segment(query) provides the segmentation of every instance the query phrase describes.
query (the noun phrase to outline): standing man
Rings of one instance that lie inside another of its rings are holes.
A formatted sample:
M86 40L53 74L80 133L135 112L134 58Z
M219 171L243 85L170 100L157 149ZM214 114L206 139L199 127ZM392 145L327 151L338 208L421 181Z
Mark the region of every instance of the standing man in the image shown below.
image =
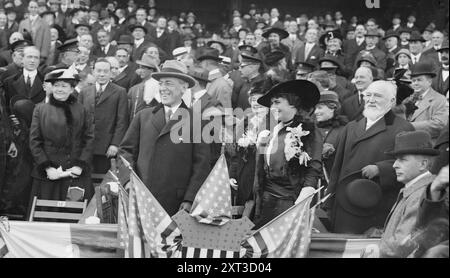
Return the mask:
M405 120L395 115L391 110L396 103L396 87L388 81L375 81L364 92L365 107L363 112L364 118L358 121L353 121L346 125L342 132L336 148L334 164L332 168L329 186L326 193L336 193L327 206L331 208L330 218L333 232L362 234L370 228L382 228L390 210L395 202L400 186L396 181L394 170L392 166L394 161L384 151L393 150L395 141L395 135L403 131L414 131L413 126ZM373 180L376 184L370 182L371 186L358 187L351 182L357 179L366 179ZM361 203L361 198L355 197L352 193L356 191L369 198L370 202Z
M424 47L424 44L425 40L424 40L419 32L413 32L409 40L409 48L411 55L411 61L412 65L414 65L418 63L432 63L434 68L437 70L439 64L438 60L435 56L429 55L425 55L423 51Z
M171 39L167 30L167 21L165 17L159 17L156 23L156 29L152 29L150 33L149 34L150 41L156 44L159 48L163 49L166 53L171 53L173 49L171 49Z
M432 87L438 92L443 95L448 99L449 87L449 42L447 41L443 43L441 48L437 50L440 53L441 57L441 66L439 70L435 79L433 79L433 83Z
M293 19L289 21L289 25L287 30L290 36L286 38L281 41L281 43L289 47L290 52L292 55L292 63L294 64L296 59L295 55L296 55L298 51L304 44L299 38L298 35L298 26L296 20Z
M110 81L111 75L111 65L106 59L100 58L95 62L93 75L96 79L95 85L88 86L80 92L78 99L91 114L95 127L93 152L93 173L106 173L110 168L110 159L115 157L118 151L118 147L128 127L128 101L125 89L117 85Z
M120 48L116 50L116 54L115 56L119 63L119 74L113 79L113 83L114 83L122 87L127 91L132 87L142 81L136 72L137 67L136 64L130 61L130 52L125 48Z
M169 215L175 215L180 208L189 211L197 192L209 173L209 161L210 147L204 143L192 141L192 134L200 131L195 130L190 120L186 121L187 117L191 114L182 100L182 96L187 89L194 86L195 80L187 74L187 67L180 62L173 60L168 60L164 64L160 73L154 73L153 77L160 81L161 104L149 109L144 109L135 116L120 146L120 154L128 161L145 184ZM177 135L173 138L172 133L177 132L182 128L187 128L190 132L188 138L182 138Z
M317 68L319 59L324 55L324 51L318 44L318 29L308 29L305 36L306 42L303 47L299 48L295 55L296 59L296 63L301 63L305 62L313 65Z
M414 91L413 95L412 95L403 102L409 102L417 107L413 114L408 117L408 119L412 124L416 130L422 130L428 132L431 136L434 143L442 130L447 123L449 114L449 108L448 103L445 97L437 92L431 87L433 78L436 76L432 63L418 63L413 65L411 71L411 76L412 82L411 87Z
M134 25L130 27L130 32L131 32L134 39L134 40L131 57L133 62L141 59L143 54L148 47L149 47L149 43L146 39L147 32L148 32L146 28L140 25Z
M102 29L101 29L97 31L97 36L98 44L93 47L92 54L96 57L101 58L115 55L117 48L117 46L111 44L111 39L110 35L106 30Z
M31 0L28 5L29 17L21 21L19 25L19 32L24 33L28 33L31 35L33 43L39 50L41 59L44 60L48 57L50 48L51 38L50 28L44 20L39 16L38 11L38 4L36 0Z

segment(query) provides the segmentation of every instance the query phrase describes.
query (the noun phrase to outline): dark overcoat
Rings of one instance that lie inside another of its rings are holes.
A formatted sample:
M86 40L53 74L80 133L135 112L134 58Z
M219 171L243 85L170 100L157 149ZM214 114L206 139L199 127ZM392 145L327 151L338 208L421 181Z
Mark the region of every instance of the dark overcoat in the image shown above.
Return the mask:
M118 75L111 81L121 87L122 87L128 92L130 88L136 85L141 82L141 78L136 74L136 67L134 63L129 63L129 65Z
M4 83L5 93L5 99L7 106L8 104L7 110L9 107L11 98L16 95L22 96L30 100L36 104L42 102L45 98L46 94L43 87L44 76L38 72L34 80L32 87L30 88L26 85L23 73L19 72L13 76L9 77Z
M77 103L75 97L72 96L65 102L56 101L52 96L50 102L40 104L34 109L33 118L30 130L30 148L35 164L32 174L34 181L31 195L43 199L65 200L67 190L69 186L77 186L85 189L85 198L88 199L92 196L93 191L90 174L92 152L94 137L92 121L87 111L81 104ZM57 168L61 166L64 171L74 166L82 168L82 174L78 179L66 178L52 181L48 179L45 170L49 167L53 167Z
M339 183L349 174L360 170L367 165L374 165L378 166L379 172L376 182L380 185L382 193L382 198L374 214L370 216L360 216L354 211L348 211L343 208L337 199L333 197L327 206L332 206L331 215L331 220L333 227L333 231L339 233L362 233L371 227L377 227L382 228L389 212L396 200L399 190L403 185L397 182L395 172L393 168L394 158L384 153L394 149L395 140L395 136L402 131L413 131L414 129L412 125L404 119L397 116L390 110L385 116L366 131L366 117L358 121L353 121L348 124L341 133L336 150L334 164L331 172L330 183L327 189L327 193L338 195L345 189L345 185Z
M130 163L143 182L159 202L169 215L174 215L179 209L181 203L185 201L193 202L197 193L210 171L210 147L204 143L190 143L183 139L184 135L171 138L171 128L181 127L191 131L188 139L192 139L193 133L193 125L189 126L190 122L179 118L177 114L182 111L187 112L186 106L183 102L180 107L172 116L171 121L166 125L164 107L160 104L154 107L145 109L136 114L121 144L119 153Z
M111 82L109 82L96 105L95 100L96 86L92 85L81 91L78 97L78 101L86 108L93 120L94 124L94 133L95 139L93 145L93 155L105 155L110 145L119 146L128 127L128 99L125 89Z

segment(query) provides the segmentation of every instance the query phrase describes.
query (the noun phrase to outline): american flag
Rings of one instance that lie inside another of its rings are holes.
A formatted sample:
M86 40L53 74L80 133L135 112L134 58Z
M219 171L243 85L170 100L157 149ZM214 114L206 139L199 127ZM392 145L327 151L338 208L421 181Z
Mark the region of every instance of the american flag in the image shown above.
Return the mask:
M224 154L222 154L216 163L216 164L203 184L196 196L191 209L191 216L197 219L201 223L220 226L228 222L232 217L231 194L231 190L229 184L229 179L228 170Z
M162 207L156 199L141 181L134 171L131 171L130 178L130 188L128 214L127 225L128 223L128 256L141 258L158 257L178 257L181 244L181 234L176 224Z
M310 209L310 204L312 200L312 195L310 197L295 205L264 226L244 241L242 245L244 258L303 258L307 256L311 238L311 233L314 214L314 208Z
M124 256L129 258L129 242L128 219L128 215L129 197L123 187L119 185L119 193L118 216L118 238L120 249L124 249Z

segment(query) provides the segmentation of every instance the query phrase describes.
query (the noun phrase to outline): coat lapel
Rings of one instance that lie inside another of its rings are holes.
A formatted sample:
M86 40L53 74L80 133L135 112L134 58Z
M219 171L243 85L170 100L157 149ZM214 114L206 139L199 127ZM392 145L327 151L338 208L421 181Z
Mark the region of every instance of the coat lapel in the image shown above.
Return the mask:
M114 81L116 81L116 82L126 77L128 73L129 69L129 65L118 75L117 75Z
M367 120L366 118L363 119L358 122L358 131L362 130L364 132L355 140L354 145L357 144L362 141L374 136L383 131L386 130L386 123L384 117L383 117L366 131L365 130L365 128Z
M162 104L159 105L154 108L153 113L153 117L151 118L151 122L159 134L160 134L162 130L165 125L165 117L164 108Z
M172 127L177 123L184 120L182 119L184 118L178 119L180 118L174 119L178 115L182 115L183 114L179 114L176 112L180 112L180 109L188 109L184 102L182 102L182 103L175 113L178 114L174 116L172 116L172 118L169 122L165 124L159 135L159 137L160 137L170 132ZM165 122L165 113L164 108L162 108L163 120L164 124Z
M99 105L115 93L115 89L114 91L111 84L111 82L109 82L105 89L106 90L102 93L98 102L96 105Z
M32 98L41 93L42 89L42 85L41 78L38 73L36 76L29 94L29 97Z
M418 106L418 109L416 110L411 118L411 121L413 121L421 114L430 106L434 96L435 91L434 90L430 88L430 90L426 95L420 102Z

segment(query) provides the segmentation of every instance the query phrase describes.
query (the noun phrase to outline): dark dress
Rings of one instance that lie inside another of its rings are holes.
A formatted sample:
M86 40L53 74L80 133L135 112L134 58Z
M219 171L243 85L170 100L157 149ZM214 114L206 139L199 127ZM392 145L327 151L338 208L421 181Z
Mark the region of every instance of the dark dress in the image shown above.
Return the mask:
M307 187L317 188L318 181L322 173L321 155L322 151L322 143L318 129L310 119L304 119L302 116L296 115L292 122L285 126L278 132L277 139L278 148L273 147L270 157L270 162L267 164L267 154L258 154L254 187L257 197L256 203L255 228L259 228L275 218L294 204L299 195L302 188ZM297 127L301 122L303 130L310 131L310 134L302 137L303 148L311 158L306 165L299 165L298 159L293 159L286 161L284 150L285 146L284 141L288 133L287 127Z
M91 165L92 147L94 138L94 134L92 121L84 107L71 95L65 102L58 101L51 96L49 103L39 104L34 110L30 133L30 148L34 159L35 165L32 173L33 181L31 199L35 196L41 199L60 200L66 200L67 192L69 187L76 186L85 189L84 199L90 199L93 195L93 189L90 176L91 170ZM45 169L49 167L53 167L57 168L61 166L63 170L76 166L82 168L82 173L79 178L75 179L69 177L56 180L48 180Z

